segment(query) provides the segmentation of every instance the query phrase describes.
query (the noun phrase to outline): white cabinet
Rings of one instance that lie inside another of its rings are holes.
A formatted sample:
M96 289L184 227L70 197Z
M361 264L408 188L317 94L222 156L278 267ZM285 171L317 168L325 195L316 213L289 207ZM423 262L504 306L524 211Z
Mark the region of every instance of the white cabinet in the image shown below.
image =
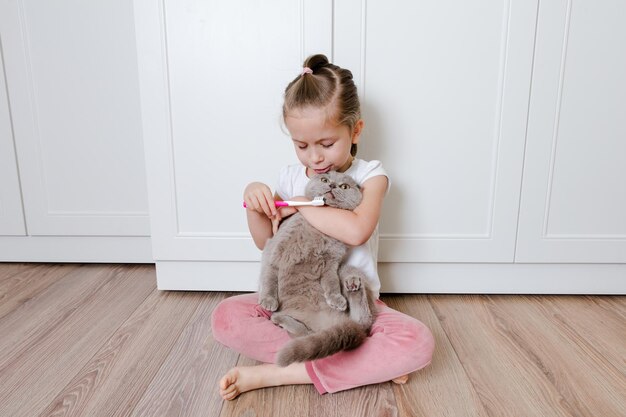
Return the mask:
M335 35L335 62L354 70L359 85L366 124L362 148L365 159L383 159L394 183L381 220L380 260L384 262L513 262L529 92L530 85L536 10L534 2L444 2L402 2L400 9L396 2L352 1L336 2Z
M0 76L0 185L0 235L26 235L21 200L19 181L13 141L13 132L8 102L6 85L4 76ZM0 66L1 74L5 73L4 66L4 61L0 53Z
M64 2L4 1L0 1L0 21L3 67L0 97L1 163L0 261L152 262L140 113L132 5L122 0L107 2Z
M516 260L520 262L589 262L622 263L626 261L626 121L624 117L626 106L626 29L622 23L626 13L626 2L540 2L532 91L531 95Z
M280 127L280 105L284 86L299 73L304 56L324 52L335 62L352 70L360 90L366 127L359 155L365 159L381 159L390 173L393 184L381 218L380 267L385 291L434 292L626 292L626 255L624 249L624 125L619 116L626 98L623 56L625 29L618 21L624 6L586 1L573 8L566 1L543 3L536 1L469 2L289 1L216 1L190 2L135 0L135 11L153 246L160 289L255 289L260 255L250 240L241 206L242 188L252 179L274 184L279 166L296 161L290 142ZM593 84L603 65L586 63L586 59L612 63L600 84ZM563 38L569 32L573 57L564 62ZM578 249L557 238L561 234L574 234ZM549 220L546 224L546 184L550 184ZM590 248L581 266L574 263L583 248ZM599 49L592 45L603 39L611 42ZM562 127L554 142L554 120ZM587 196L594 201L569 208ZM557 242L555 250L538 246Z
M332 1L274 1L260 3L256 1L202 1L191 5L180 2L135 1L136 29L139 48L140 82L151 216L153 251L158 270L163 271L168 261L215 261L210 267L221 267L230 262L235 262L228 278L206 278L204 272L198 272L201 281L216 285L237 276L236 269L251 266L245 263L258 260L260 256L248 233L241 197L244 186L254 179L274 184L278 167L287 162L296 162L290 139L280 129L280 117L283 89L299 71L303 58L314 51L332 52ZM175 285L185 289L187 281L184 272L174 274ZM255 273L244 277L249 286L256 281ZM188 263L175 269L196 267L201 264Z

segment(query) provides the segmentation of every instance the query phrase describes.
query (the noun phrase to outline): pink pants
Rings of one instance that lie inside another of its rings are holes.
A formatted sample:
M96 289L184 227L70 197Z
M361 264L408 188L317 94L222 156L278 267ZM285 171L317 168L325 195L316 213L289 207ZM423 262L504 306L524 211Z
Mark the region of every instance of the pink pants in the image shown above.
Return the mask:
M434 347L434 339L429 329L422 323L414 318L394 310L377 300L378 315L372 327L370 335L362 345L354 350L340 352L328 357L305 363L306 369L314 385L320 394L337 392L364 385L385 382L421 369L430 364ZM258 294L252 293L235 296L224 300L215 308L212 317L212 329L214 337L219 342L248 357L262 362L273 363L276 352L290 339L287 332L270 321L271 313L258 305Z

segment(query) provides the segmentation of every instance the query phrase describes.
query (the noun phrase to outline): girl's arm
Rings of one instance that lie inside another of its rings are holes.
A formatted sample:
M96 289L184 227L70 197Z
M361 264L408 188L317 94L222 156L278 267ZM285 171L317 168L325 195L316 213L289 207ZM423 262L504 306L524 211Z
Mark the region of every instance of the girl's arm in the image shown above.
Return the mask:
M388 180L386 176L380 175L369 179L363 184L361 189L363 196L360 205L353 211L329 207L298 207L298 211L303 215L310 224L323 233L352 246L358 246L366 242L374 231L379 220L383 199L387 190Z
M277 212L274 201L278 196L273 196L269 187L262 183L255 182L248 185L244 191L244 200L247 206L246 210L248 226L254 242L257 247L262 250L269 238L273 236L272 229L272 218L276 218Z
M252 210L247 210L247 219L250 232L254 242L258 249L263 250L268 239L272 237L272 221L263 213L259 213Z

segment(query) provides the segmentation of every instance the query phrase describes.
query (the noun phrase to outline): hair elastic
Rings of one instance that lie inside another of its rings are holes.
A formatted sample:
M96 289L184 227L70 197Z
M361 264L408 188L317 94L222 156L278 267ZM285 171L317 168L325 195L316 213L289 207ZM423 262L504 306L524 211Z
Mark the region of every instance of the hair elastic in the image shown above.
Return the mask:
M313 74L313 70L311 68L307 67L303 67L301 74L301 76L305 75L306 74Z

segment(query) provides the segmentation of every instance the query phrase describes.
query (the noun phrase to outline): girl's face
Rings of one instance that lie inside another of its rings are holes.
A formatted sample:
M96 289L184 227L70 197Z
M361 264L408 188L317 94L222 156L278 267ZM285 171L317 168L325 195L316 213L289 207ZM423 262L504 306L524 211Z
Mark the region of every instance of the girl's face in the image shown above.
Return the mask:
M315 174L323 173L333 170L342 172L349 168L353 159L350 153L351 145L358 142L363 126L363 120L359 120L351 133L349 126L332 124L328 119L326 108L307 107L303 109L297 109L289 112L285 118L285 124L292 138L297 156L301 163L307 167L307 175L311 176Z

